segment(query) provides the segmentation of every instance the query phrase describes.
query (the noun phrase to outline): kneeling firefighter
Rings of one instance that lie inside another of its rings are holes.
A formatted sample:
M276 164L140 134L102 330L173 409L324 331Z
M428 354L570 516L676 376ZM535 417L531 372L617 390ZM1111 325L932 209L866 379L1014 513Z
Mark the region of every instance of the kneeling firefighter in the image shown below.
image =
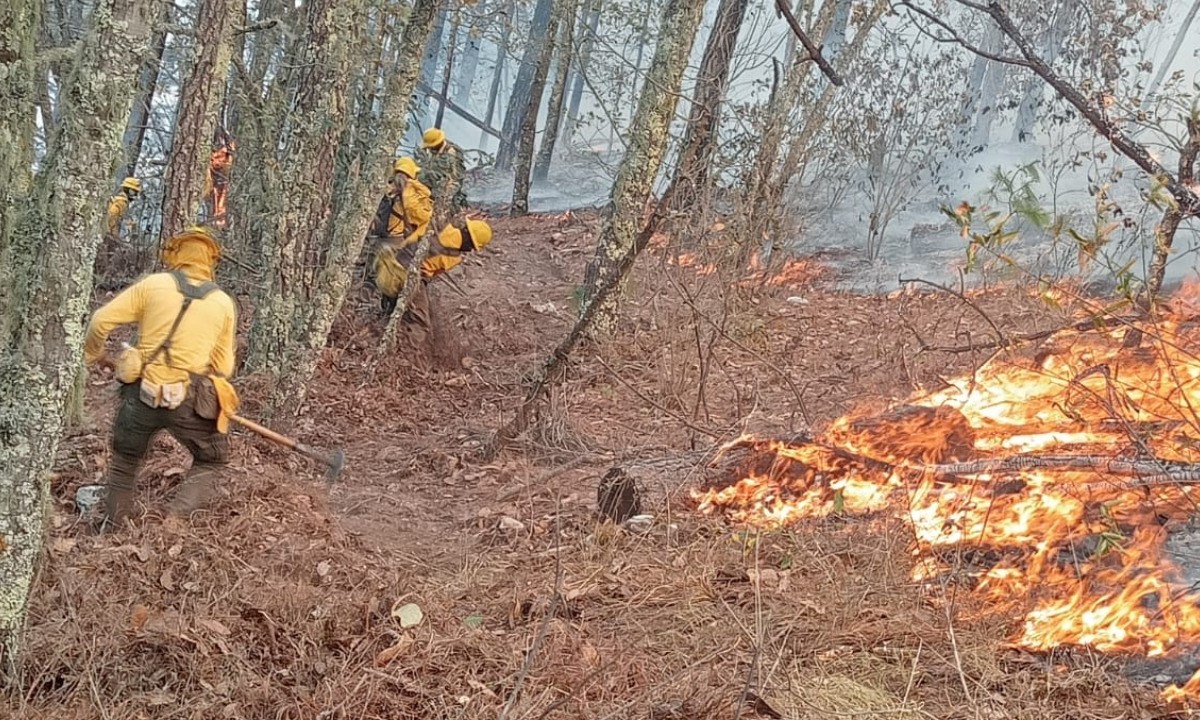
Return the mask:
M405 317L426 330L432 325L426 288L428 282L458 266L463 260L462 254L482 249L488 245L492 238L492 229L486 222L479 220L468 220L445 227L436 240L432 241L428 252L421 266L421 283L414 294ZM407 268L415 256L415 243L399 248L377 253L374 266L375 283L383 298L385 312L390 313L395 309L396 301L407 279Z
M168 505L172 513L186 515L204 506L211 495L221 467L229 462L228 424L239 400L229 380L235 369L236 305L212 280L220 254L220 245L210 229L196 226L185 230L168 241L161 254L168 271L152 274L131 285L92 315L85 343L85 362L112 365L120 385L121 402L114 424L112 442L113 453L108 472L105 526L112 527L127 518L136 488L136 475L155 435L166 429L192 454L193 464ZM138 339L112 363L106 360L105 342L115 327L136 323Z

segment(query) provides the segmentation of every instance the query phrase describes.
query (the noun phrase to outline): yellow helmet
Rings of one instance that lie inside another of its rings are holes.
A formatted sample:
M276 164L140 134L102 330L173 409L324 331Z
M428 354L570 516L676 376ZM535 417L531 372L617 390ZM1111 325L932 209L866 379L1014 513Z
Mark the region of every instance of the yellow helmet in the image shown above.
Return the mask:
M142 191L140 179L130 176L132 177L126 177L121 184L121 189L129 189L138 192Z
M468 232L476 249L482 249L491 242L493 235L492 230L489 224L481 220L470 220L466 223Z
M393 167L393 171L397 173L402 173L406 175L411 179L415 179L420 169L411 157L406 156L395 160Z
M208 262L209 268L215 266L221 255L221 249L219 241L214 231L210 227L197 225L189 227L171 237L165 244L162 251L162 258L165 265L172 266L178 265L183 256L192 254L189 246L198 241L204 249Z
M430 128L424 132L422 147L426 149L437 148L446 142L446 135L440 128Z

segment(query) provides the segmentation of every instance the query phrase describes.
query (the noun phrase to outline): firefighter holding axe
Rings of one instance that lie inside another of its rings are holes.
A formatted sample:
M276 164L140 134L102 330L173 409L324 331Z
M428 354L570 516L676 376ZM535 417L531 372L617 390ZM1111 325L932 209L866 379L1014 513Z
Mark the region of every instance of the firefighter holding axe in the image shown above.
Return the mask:
M119 383L121 400L113 428L112 453L106 484L104 528L110 529L127 519L136 489L136 476L154 436L165 429L191 453L193 464L168 503L172 514L187 515L206 505L230 456L228 433L230 421L251 425L236 415L238 396L229 380L235 368L236 307L233 300L213 282L222 248L211 229L195 225L172 237L163 247L162 259L167 271L148 275L127 288L94 313L87 330L84 351L87 364L111 366ZM107 337L120 325L136 324L138 339L111 362L104 351ZM267 437L341 468L341 454L327 458L272 432ZM255 431L270 433L264 428L252 426Z

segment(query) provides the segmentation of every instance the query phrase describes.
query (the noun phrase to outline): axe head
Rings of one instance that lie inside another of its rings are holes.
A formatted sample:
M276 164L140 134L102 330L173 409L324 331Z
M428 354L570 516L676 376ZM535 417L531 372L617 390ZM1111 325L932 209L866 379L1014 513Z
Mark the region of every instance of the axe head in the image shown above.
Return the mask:
M340 448L331 452L326 459L326 463L328 467L325 478L327 483L332 484L338 480L345 466L345 457L344 453Z

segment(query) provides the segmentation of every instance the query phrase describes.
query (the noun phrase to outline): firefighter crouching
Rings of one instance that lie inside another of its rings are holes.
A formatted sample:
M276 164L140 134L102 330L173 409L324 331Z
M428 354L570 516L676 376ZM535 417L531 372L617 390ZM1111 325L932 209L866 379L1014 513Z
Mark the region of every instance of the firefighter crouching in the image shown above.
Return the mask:
M192 454L193 464L175 492L168 509L175 514L186 515L206 505L222 467L229 462L228 424L239 400L229 380L235 369L236 305L214 282L213 277L221 249L213 233L205 227L191 227L167 241L161 256L168 271L149 275L127 288L95 312L89 324L85 345L86 363L112 365L120 387L121 403L113 426L112 457L108 472L104 526L110 528L127 518L136 488L136 476L154 436L166 429ZM114 364L106 359L105 340L117 326L137 324L137 342L118 356Z
M436 240L431 241L429 250L421 266L421 282L413 296L404 319L415 327L422 335L431 328L431 317L426 286L428 282L458 266L463 260L463 254L483 249L492 241L492 229L486 222L479 220L470 220L463 222L458 222L443 229ZM389 314L394 310L397 299L407 278L407 268L415 256L415 243L397 249L384 245L375 256L374 269L375 283L383 300L385 312Z

